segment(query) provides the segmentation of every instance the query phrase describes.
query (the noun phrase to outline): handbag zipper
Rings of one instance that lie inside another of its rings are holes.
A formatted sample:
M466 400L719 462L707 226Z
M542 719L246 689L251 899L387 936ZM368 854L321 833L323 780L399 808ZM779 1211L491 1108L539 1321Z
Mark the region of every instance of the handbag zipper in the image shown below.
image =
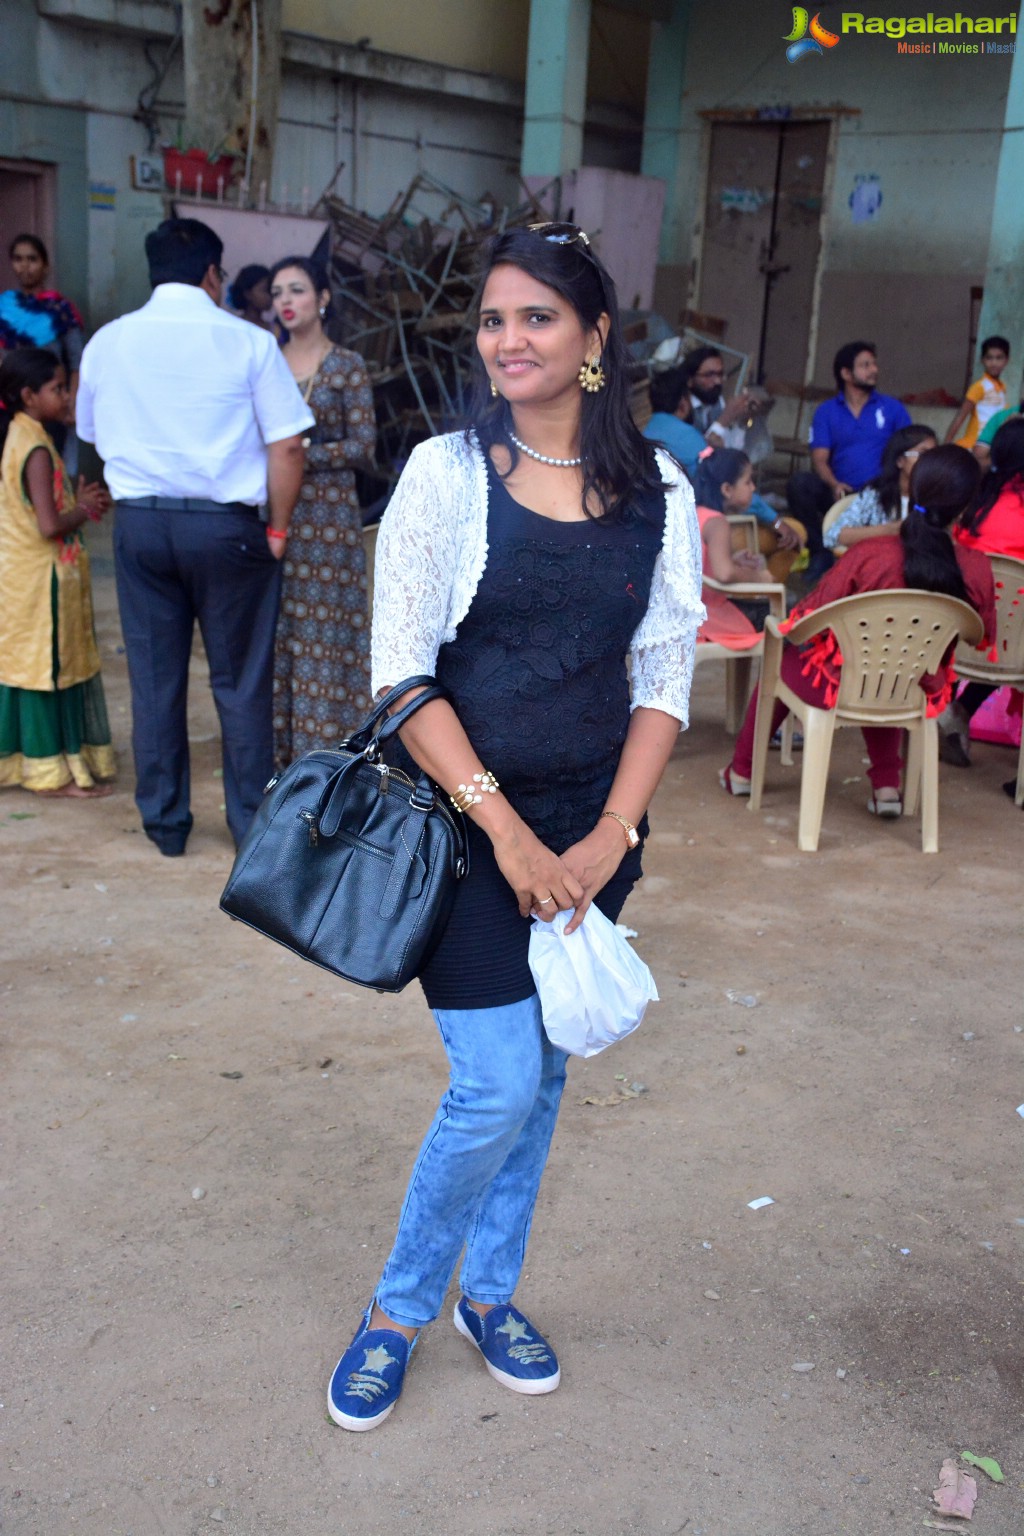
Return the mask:
M384 794L388 793L390 781L394 778L411 789L417 788L414 782L403 770L380 763L375 763L371 765L376 768L380 776L379 793ZM440 812L453 831L459 834L460 830L453 815L439 794L435 793L434 802L435 809Z
M382 783L381 793L387 793L386 781L393 778L407 785L411 788L415 787L413 782L401 769L395 768L383 763L375 763L371 765L381 774Z
M404 771L381 763L375 763L367 766L374 766L380 777L379 794L388 794L391 779L396 779L411 789L415 789L415 784ZM319 830L314 811L306 809L299 812L299 818L307 823L310 846L317 846L319 839ZM453 831L458 833L459 829L454 817L439 795L435 794L434 807L445 819ZM458 864L464 864L463 860L459 859Z

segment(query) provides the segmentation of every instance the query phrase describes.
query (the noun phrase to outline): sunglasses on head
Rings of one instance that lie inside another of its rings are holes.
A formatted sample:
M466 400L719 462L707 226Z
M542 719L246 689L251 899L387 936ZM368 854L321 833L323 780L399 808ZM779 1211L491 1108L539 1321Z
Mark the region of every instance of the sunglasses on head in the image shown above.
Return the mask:
M567 245L580 242L589 255L590 241L588 235L578 226L565 222L549 221L528 226L530 232L535 233L550 243L561 245Z
M547 242L560 246L576 246L579 252L595 270L605 304L607 304L607 293L603 273L597 258L591 247L590 239L586 232L574 224L566 222L551 221L528 226L529 232L534 233Z

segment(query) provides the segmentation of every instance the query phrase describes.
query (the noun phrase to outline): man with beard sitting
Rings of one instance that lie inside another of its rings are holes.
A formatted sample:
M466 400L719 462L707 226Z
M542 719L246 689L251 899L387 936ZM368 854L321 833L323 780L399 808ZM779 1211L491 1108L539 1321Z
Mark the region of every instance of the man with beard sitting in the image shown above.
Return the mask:
M821 403L815 412L809 436L812 470L792 475L787 486L787 499L791 514L802 523L807 532L810 559L807 572L808 581L816 581L834 561L831 553L823 548L822 525L825 514L842 497L859 490L879 475L884 447L895 430L910 424L911 417L900 401L877 392L878 364L874 343L854 340L839 349L832 364L838 395Z

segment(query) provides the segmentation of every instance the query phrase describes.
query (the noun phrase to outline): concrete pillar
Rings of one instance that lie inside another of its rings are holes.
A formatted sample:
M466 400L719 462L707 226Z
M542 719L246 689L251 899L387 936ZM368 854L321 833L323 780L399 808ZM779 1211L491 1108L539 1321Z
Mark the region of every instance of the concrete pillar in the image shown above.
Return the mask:
M244 174L254 203L263 185L270 194L280 91L282 0L222 0L214 7L205 0L183 0L183 41L187 147L197 147L212 153L226 149L239 155L239 175Z
M1004 374L1009 399L1015 403L1021 398L1024 355L1024 202L1020 195L1024 180L1024 50L1019 46L1012 62L996 181L989 248L984 283L984 293L978 341L991 334L1003 334L1011 343L1011 360Z
M552 178L580 168L582 162L591 5L589 0L531 0L524 128L521 163L522 175Z
M660 239L659 260L664 263L676 261L688 242L679 228L680 201L677 195L682 141L681 118L691 0L674 0L671 19L666 22L652 21L641 167L643 174L659 178L666 183L666 198Z

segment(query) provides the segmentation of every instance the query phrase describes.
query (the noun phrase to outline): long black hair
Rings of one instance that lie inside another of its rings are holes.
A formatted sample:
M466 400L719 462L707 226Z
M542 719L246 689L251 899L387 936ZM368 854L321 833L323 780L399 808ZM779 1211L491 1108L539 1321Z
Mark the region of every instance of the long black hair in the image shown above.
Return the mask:
M694 493L698 505L720 512L724 510L722 487L724 483L735 484L750 464L748 456L739 449L719 448L702 454L698 461L694 481Z
M898 517L901 509L900 474L899 458L928 439L937 440L933 429L917 424L910 424L894 432L888 440L883 451L879 475L869 483L889 517Z
M943 593L969 601L961 570L948 531L976 495L981 473L977 460L969 451L955 444L940 446L919 458L912 472L910 484L910 508L899 532L903 546L904 580L906 587Z
M269 286L270 272L267 267L257 264L250 264L240 269L227 291L227 299L230 306L237 311L245 311L250 293L261 281L266 280Z
M512 265L554 291L571 305L584 329L593 329L602 314L608 315L608 334L600 357L606 385L594 394L582 392L580 442L583 476L582 504L584 512L598 520L629 522L632 518L629 503L638 493L657 490L662 484L653 444L643 437L630 414L629 356L622 334L614 282L589 245L573 225L553 224L537 232L518 227L496 236L485 249L480 276L480 293L491 271L499 265ZM510 454L510 475L520 459L511 437L512 410L503 396L494 397L480 355L474 360L474 388L468 412L467 438L476 437L485 453L498 443ZM590 509L592 499L602 510L595 516Z
M1024 477L1024 417L1006 421L996 432L991 445L991 467L985 475L971 508L964 518L964 527L970 533L977 536L996 501L1008 483L1018 477Z
M63 364L53 352L43 348L23 347L0 353L0 447L2 447L15 414L24 408L22 393L26 387L36 393L52 380Z

